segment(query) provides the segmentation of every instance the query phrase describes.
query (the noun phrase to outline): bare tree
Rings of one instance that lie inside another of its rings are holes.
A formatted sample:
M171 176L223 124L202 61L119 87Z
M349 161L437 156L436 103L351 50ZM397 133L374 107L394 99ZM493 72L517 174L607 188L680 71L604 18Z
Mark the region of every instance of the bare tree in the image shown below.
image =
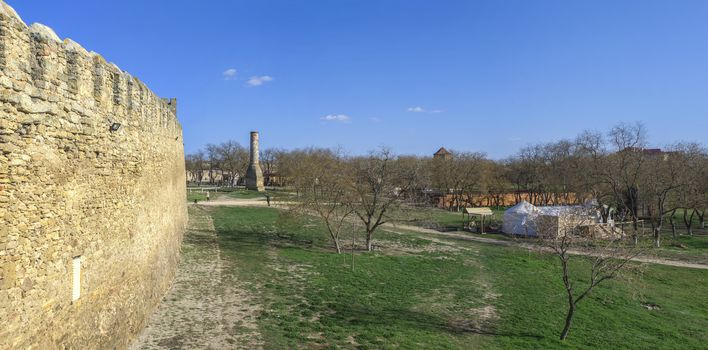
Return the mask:
M247 150L236 141L229 140L229 141L224 142L218 146L217 151L221 161L222 169L225 173L224 178L228 177L229 185L235 186L238 179L246 173L249 161L249 154Z
M341 154L325 149L309 149L304 151L298 162L291 163L290 173L297 174L297 179L294 183L299 194L299 202L289 207L290 212L294 214L316 215L322 220L338 254L342 252L342 246L340 237L345 228L349 227L348 221L353 213L353 209L351 205L350 188L347 166Z
M196 174L197 169L196 168L196 163L194 159L194 155L190 154L186 154L185 157L185 162L186 178L189 183L191 179L193 182L197 175ZM189 176L192 175L194 176Z
M351 160L352 207L356 216L360 219L365 228L366 238L366 246L368 251L373 250L373 235L380 226L387 222L394 209L401 207L402 201L409 192L416 188L416 184L420 176L420 163L409 158L405 159L398 159L387 148L380 151L372 153L367 157L356 158Z
M457 162L456 171L459 173L455 176L459 177L457 192L462 199L463 204L476 205L481 205L481 203L473 203L473 198L486 191L487 182L487 177L489 169L485 154L478 152L453 152L454 157L453 161Z
M558 259L561 269L561 276L563 283L567 305L567 309L564 326L560 334L560 340L567 338L576 313L578 304L590 295L594 289L607 280L618 278L623 273L636 268L638 265L629 262L642 252L638 245L628 244L618 237L608 237L600 238L600 232L592 231L601 227L596 226L586 210L580 207L564 213L557 217L538 215L533 220L533 225L538 233L541 246L551 251ZM589 271L583 268L574 269L575 265L570 262L575 259L587 259L591 262ZM586 283L575 283L579 276L587 274Z
M205 159L204 151L200 150L192 155L192 160L194 164L193 166L196 173L196 178L200 187L203 180L204 175L204 171L206 170L207 163Z
M278 164L283 155L287 153L284 150L276 148L268 148L260 152L260 162L265 178L267 186L273 186L273 179L274 175L278 172Z
M668 214L672 216L676 210L675 201L672 203L673 195L683 186L680 175L681 164L684 158L681 153L677 152L670 153L662 153L650 155L646 155L646 159L647 165L644 170L648 172L642 176L641 182L644 198L643 203L645 207L652 226L652 230L654 239L654 243L657 248L661 246L661 232L665 216Z
M509 190L510 185L506 179L506 168L503 162L489 161L487 166L488 182L488 195L491 201L490 206L503 206L505 203L505 197Z
M431 185L435 188L442 192L445 197L451 196L452 200L452 208L459 209L467 203L472 204L473 197L484 192L487 181L486 177L488 168L485 154L473 152L460 152L452 150L452 158L434 158L428 162L428 169Z
M621 124L612 129L609 133L610 144L614 152L602 156L602 153L597 153L598 157L594 159L593 167L595 170L594 174L599 178L614 198L614 202L621 210L621 220L631 220L632 236L636 243L639 234L640 200L639 188L646 164L646 155L644 151L646 144L646 131L642 124L631 125Z
M693 223L695 216L702 223L706 208L708 207L708 150L700 145L695 143L676 144L673 150L682 152L683 160L681 164L682 168L680 174L683 185L679 190L677 207L683 208L682 218L688 234L693 236ZM704 228L702 224L700 228Z
M206 144L206 156L209 163L209 184L215 184L215 180L218 172L221 172L222 161L220 153L219 146L212 144Z

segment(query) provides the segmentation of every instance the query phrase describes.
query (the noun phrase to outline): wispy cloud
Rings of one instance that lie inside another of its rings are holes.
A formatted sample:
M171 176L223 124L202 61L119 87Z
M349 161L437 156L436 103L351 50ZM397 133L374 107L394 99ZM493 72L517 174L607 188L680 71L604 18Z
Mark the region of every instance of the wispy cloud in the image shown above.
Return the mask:
M425 111L422 107L418 106L414 107L411 107L407 108L408 113L409 112L420 113L425 112Z
M267 75L262 75L264 76L253 76L248 79L247 82L248 85L253 87L260 86L268 82L274 81L273 80L273 78Z
M409 112L416 113L429 113L433 114L442 113L442 110L437 109L429 110L424 108L420 106L414 106L416 107L411 107L407 108L408 113Z
M350 122L351 118L349 116L342 114L331 114L321 117L320 119L327 122L339 122L346 123Z
M226 70L222 73L224 80L232 80L236 79L237 71L235 68L230 68Z

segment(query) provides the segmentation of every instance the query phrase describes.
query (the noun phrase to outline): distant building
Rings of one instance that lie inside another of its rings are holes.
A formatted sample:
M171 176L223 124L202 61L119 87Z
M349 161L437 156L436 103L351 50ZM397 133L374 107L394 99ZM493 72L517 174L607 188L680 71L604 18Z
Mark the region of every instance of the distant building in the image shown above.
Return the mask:
M441 147L433 156L434 158L451 159L452 157L452 153L447 150L443 147Z

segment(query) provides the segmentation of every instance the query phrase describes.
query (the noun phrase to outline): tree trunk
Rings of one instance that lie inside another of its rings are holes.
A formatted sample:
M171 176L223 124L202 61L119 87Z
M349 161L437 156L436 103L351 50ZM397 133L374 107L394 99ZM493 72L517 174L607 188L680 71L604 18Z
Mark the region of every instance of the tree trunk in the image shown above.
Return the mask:
M355 260L354 262L355 256L355 237L356 236L352 235L351 250L351 271L354 272L354 268Z
M570 297L569 298L569 303L567 315L565 322L565 325L562 332L560 336L560 340L564 340L567 338L569 331L570 327L571 327L575 309L575 305L572 300L572 296Z
M632 231L633 244L636 246L638 243L638 223L636 219L637 218L633 218Z
M674 217L675 212L671 212L669 218L669 220L672 232L672 237L675 241L677 239L676 228L676 226L674 221Z
M700 226L701 229L705 229L705 222L704 217L705 215L705 211L701 211L703 212L694 209L696 214L699 216Z
M689 209L684 209L683 214L683 220L686 226L688 236L692 236L693 235L692 228L692 221L693 217L695 214L695 210ZM692 214L689 216L687 216L688 210L692 210Z
M373 244L372 236L373 232L367 230L366 239L366 243L367 251L371 252L373 249Z
M342 252L340 245L339 240L335 238L333 238L335 246L337 253L337 254L341 254Z
M661 239L660 235L661 225L658 225L658 226L654 228L654 236L655 246L656 248L660 248L661 244Z

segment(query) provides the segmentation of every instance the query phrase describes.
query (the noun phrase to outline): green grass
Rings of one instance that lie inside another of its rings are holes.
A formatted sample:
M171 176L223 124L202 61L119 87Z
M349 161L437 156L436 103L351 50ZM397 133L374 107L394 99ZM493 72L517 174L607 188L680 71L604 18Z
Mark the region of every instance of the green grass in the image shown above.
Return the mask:
M555 258L509 248L488 246L483 249L482 256L500 290L505 294L499 304L501 319L497 327L498 336L494 337L490 348L582 348L690 349L704 348L708 341L708 303L706 298L698 297L708 293L708 272L701 270L651 265L637 282L612 280L597 288L590 299L581 302L568 339L564 342L557 340L562 327L565 310L563 290ZM574 269L583 272L575 276L575 284L587 283L581 277L587 277L588 264L585 260L575 257ZM647 310L641 303L652 303L661 306L660 310Z
M484 246L481 256L502 293L508 293L499 305L501 320L498 324L498 336L494 338L491 348L627 348L678 349L700 349L708 340L708 334L702 331L708 324L708 303L703 297L699 300L694 297L708 292L708 271L702 270L670 267L659 265L647 265L644 273L627 280L611 280L595 289L590 299L581 302L569 339L564 342L557 340L566 310L563 289L556 257L506 247ZM586 258L573 257L573 283L577 286L587 285L589 264ZM534 329L536 340L521 332L523 329ZM659 304L660 310L648 310L642 304Z
M404 208L398 209L391 214L397 223L435 229L443 231L462 230L464 222L462 212L457 212L434 208ZM485 218L485 224L491 221L494 224L501 225L501 220L503 216L504 208L492 208L494 215L492 218Z
M356 253L354 273L350 268L350 256L334 254L321 225L314 219L283 219L274 208L212 208L211 212L219 237L222 259L230 259L239 280L247 282L265 307L257 322L269 348L395 348L456 349L489 348L493 349L526 348L546 349L561 348L585 349L608 348L697 349L708 343L708 271L650 265L640 280L631 281L611 281L598 287L591 297L580 304L569 339L564 342L557 340L565 314L564 296L557 264L554 257L512 248L459 241L454 241L463 251L414 250L430 245L424 236L378 232L377 237L382 246L402 246L412 250ZM476 310L491 303L496 309L497 320L480 328L463 326L479 318ZM589 266L585 259L576 257L573 268L585 274L575 275L574 283L584 283ZM647 310L641 303L652 303L661 306L660 310ZM485 293L501 294L496 300L485 299ZM689 243L703 250L701 241Z
M195 200L200 201L206 201L206 193L196 192L187 192L187 201L190 202L194 202Z
M662 245L660 249L656 249L651 252L655 254L659 257L694 262L708 264L708 235L698 235L694 234L693 236L683 235L679 235L675 240L670 236L664 235Z
M279 222L277 210L261 208L218 208L213 212L223 257L237 260L239 278L248 281L263 281L259 290L255 290L267 307L259 321L268 348L292 348L301 345L339 347L388 348L396 346L404 348L464 348L470 344L478 344L480 340L478 334L460 331L450 324L451 320L465 317L463 310L479 306L481 295L477 283L480 269L469 264L468 257L459 256L441 260L439 254L392 256L380 254L356 254L354 272L349 268L350 256L333 254L326 237L316 223Z
M225 195L233 198L240 199L248 199L265 198L266 196L266 192L260 192L256 191L248 190L237 189L229 192L226 192Z

